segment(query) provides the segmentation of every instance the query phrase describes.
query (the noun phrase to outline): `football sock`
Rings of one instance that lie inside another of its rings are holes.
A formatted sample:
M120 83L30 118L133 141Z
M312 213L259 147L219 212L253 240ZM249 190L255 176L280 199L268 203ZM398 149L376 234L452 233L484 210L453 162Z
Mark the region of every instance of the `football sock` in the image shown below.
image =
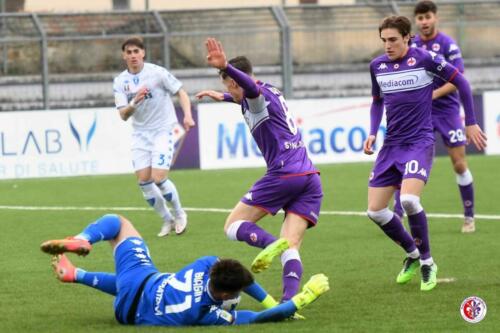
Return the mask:
M257 225L258 224L248 221L240 220L232 223L227 230L227 235L229 239L234 240L243 241L252 246L262 248L264 248L278 239Z
M139 184L140 187L143 193L143 195L146 200L155 210L162 218L165 222L173 220L173 218L169 210L166 205L166 202L159 189L154 182L150 181L151 182L143 183Z
M464 216L470 217L474 217L474 195L473 178L471 173L468 169L462 174L456 174L457 185L458 183L464 210Z
M156 184L165 200L171 204L175 212L181 212L182 208L177 189L173 182L169 179L166 179Z
M429 266L433 264L434 262L432 257L428 257L430 258L422 259L421 258L420 263L421 267L423 265L429 265Z
M281 259L283 267L282 282L283 280L283 291L282 302L288 301L294 296L296 295L300 287L300 283L303 271L303 268L298 250L294 249L288 249L281 255Z
M430 245L428 231L428 227L426 215L424 209L422 211L416 214L412 215L408 215L408 220L412 236L413 236L416 245L419 250L421 259L422 260L430 258Z
M399 217L387 208L377 211L368 211L368 215L370 219L376 223L389 238L390 238L404 249L406 253L410 253L416 249L414 241L410 234L405 229Z
M93 244L99 241L106 240L110 240L115 238L118 234L121 228L121 224L119 216L115 214L108 214L103 216L94 222L90 224L79 234L74 237L80 239L84 239Z
M94 288L114 296L117 294L116 283L116 277L114 274L101 272L88 272L79 268L76 268L76 275L75 282L86 285L90 287Z

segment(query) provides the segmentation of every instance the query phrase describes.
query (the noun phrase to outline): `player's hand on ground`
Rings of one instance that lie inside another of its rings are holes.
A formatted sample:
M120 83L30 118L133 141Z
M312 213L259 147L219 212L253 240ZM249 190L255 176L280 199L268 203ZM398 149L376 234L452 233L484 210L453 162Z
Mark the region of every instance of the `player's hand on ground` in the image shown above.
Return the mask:
M183 125L186 132L190 130L191 128L195 126L195 123L191 116L185 116L183 120Z
M477 124L474 125L466 126L466 136L468 145L471 142L476 146L478 150L483 150L486 148L487 144L487 137L486 135Z
M197 99L201 99L204 97L209 97L216 101L223 101L224 99L224 94L221 92L216 91L212 90L205 90L200 92L195 95Z
M374 152L372 148L376 138L374 135L369 135L367 139L365 141L363 145L363 149L365 154L370 155L372 155Z
M301 309L315 301L318 297L325 293L330 289L329 286L328 277L323 274L316 274L310 278L308 282L303 286L302 291L293 297L292 300L297 308L297 309Z
M227 60L222 45L219 41L214 38L208 38L205 44L207 49L207 62L209 65L218 69L225 69L227 66Z

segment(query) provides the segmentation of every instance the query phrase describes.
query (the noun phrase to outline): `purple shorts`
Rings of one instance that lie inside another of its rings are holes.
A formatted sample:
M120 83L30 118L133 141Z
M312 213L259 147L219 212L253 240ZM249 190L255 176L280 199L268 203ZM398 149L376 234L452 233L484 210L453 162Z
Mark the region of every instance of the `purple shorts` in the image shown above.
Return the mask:
M369 187L400 186L403 179L410 178L416 178L427 182L432 166L434 154L434 144L411 144L413 145L393 146L383 146L379 153L370 176Z
M310 174L284 177L266 175L255 183L245 196L240 201L246 204L257 207L262 209L268 213L274 215L281 209L288 213L292 213L300 216L308 221L310 227L316 225L320 211L323 194L320 177L317 173Z
M444 117L432 116L434 131L436 131L440 134L444 143L448 147L454 147L463 146L466 144L466 140L465 129L461 118L459 114Z

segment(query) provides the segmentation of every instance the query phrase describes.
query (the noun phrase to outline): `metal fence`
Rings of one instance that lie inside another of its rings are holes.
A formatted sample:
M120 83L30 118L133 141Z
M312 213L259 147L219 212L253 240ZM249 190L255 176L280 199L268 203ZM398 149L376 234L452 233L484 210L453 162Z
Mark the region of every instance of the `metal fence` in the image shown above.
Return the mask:
M238 8L151 12L120 12L73 14L0 14L0 110L20 110L112 105L112 78L124 68L120 47L122 41L131 35L139 35L145 39L147 60L167 67L183 80L188 90L220 88L215 71L206 69L205 61L204 40L210 35L222 40L229 57L244 54L251 59L259 75L282 89L287 97L329 96L342 85L347 94L360 94L350 86L365 82L367 63L376 55L382 52L377 27L383 17L398 13L412 17L413 3L390 3L360 5ZM440 27L459 42L467 63L500 66L500 44L496 38L500 33L500 1L439 2Z

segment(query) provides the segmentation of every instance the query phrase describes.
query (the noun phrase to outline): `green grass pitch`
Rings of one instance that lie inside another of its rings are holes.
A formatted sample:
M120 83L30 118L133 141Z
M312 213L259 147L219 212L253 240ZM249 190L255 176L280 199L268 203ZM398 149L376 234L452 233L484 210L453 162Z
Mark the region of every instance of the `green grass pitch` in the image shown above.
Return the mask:
M182 332L198 332L202 329L209 332L345 332L498 332L500 325L500 279L499 250L500 220L477 220L477 232L469 235L460 234L462 220L458 218L429 218L432 254L439 267L438 278L454 279L449 283L441 283L430 293L419 292L419 276L407 285L399 286L394 282L405 254L365 217L355 216L322 215L316 228L308 230L301 251L304 268L304 281L311 275L321 272L329 276L332 290L302 312L308 320L228 328L213 327L183 328ZM0 251L2 259L0 278L0 332L171 332L180 328L123 327L114 320L112 297L81 285L62 284L55 279L49 266L50 258L39 250L39 244L44 240L63 237L77 233L90 222L106 212L120 213L132 220L147 242L157 267L164 271L175 271L200 256L213 255L236 258L249 265L258 251L244 244L227 240L222 228L228 213L189 212L189 226L185 235L156 238L161 222L152 209L129 211L92 209L59 211L39 210L10 210L0 207ZM132 175L0 181L0 206L147 207ZM246 191L263 173L263 169L209 171L189 170L172 172L171 179L177 184L184 207L215 208L232 208ZM325 194L322 209L326 211L362 211L366 209L367 179L372 163L319 165ZM460 214L462 210L458 191L448 158L437 158L422 200L426 212ZM500 215L500 157L471 156L468 160L475 180L476 198L476 214ZM87 258L71 257L76 264L87 270L113 271L113 263L109 244L99 243ZM486 318L478 324L468 324L460 317L459 308L464 298L474 295L484 298L488 307ZM281 294L281 267L277 260L270 269L255 277L276 298ZM261 225L275 234L279 232L282 214L261 220ZM240 308L259 310L259 305L244 295Z

